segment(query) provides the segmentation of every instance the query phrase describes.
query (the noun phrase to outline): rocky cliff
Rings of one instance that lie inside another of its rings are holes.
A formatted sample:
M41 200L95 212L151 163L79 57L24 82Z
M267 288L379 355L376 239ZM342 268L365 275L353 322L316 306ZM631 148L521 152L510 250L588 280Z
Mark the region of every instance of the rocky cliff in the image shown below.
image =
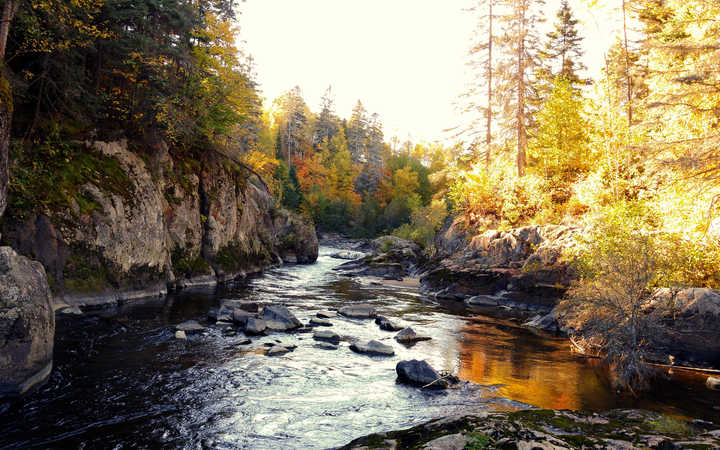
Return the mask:
M552 307L572 281L572 274L562 258L563 250L573 245L574 237L579 231L575 228L551 225L541 226L529 226L506 231L490 230L475 236L464 231L461 220L450 218L434 239L427 271L420 278L424 291L439 298L464 300L472 304L493 306L517 302Z
M3 225L3 240L21 253L42 263L47 272L57 303L90 306L109 304L138 297L164 294L167 289L234 279L284 261L310 263L317 258L317 241L313 227L277 207L263 183L245 169L220 155L210 152L198 159L173 157L164 143L131 152L126 141L83 143L83 150L94 163L91 167L98 173L78 188L77 194L68 199L66 207L37 208L29 214L13 214Z

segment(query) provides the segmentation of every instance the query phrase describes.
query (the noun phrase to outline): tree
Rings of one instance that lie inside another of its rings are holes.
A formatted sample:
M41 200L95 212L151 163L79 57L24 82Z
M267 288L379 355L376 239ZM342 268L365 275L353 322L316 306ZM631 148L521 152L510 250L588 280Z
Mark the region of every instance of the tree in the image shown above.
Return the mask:
M354 162L365 162L365 150L367 147L369 120L367 116L367 112L359 99L352 112L352 115L347 127L347 135L348 147Z
M528 137L528 130L532 125L533 105L538 103L532 100L538 95L534 87L534 70L538 63L539 39L537 33L537 25L541 20L536 7L544 4L544 0L503 0L510 13L501 17L503 28L499 42L505 58L500 64L498 97L502 104L506 130L513 130L515 136L517 173L520 178L525 174Z
M338 119L334 110L334 98L332 92L332 88L328 87L321 100L320 111L315 122L313 129L313 144L317 147L324 139L327 143L338 133L339 129Z
M532 142L530 154L532 164L545 178L553 189L561 188L576 180L579 175L588 171L592 164L589 143L589 131L590 125L584 116L584 104L579 92L573 87L572 82L561 75L555 79L551 93L537 115L538 126Z
M281 136L281 153L284 154L288 167L292 165L293 160L297 157L303 158L305 153L309 146L308 131L308 118L310 114L308 109L302 97L300 88L297 86L276 100L276 104L278 108L278 131Z
M538 79L544 86L545 93L548 93L557 77L561 77L568 81L572 87L587 84L588 80L581 78L578 72L587 69L582 61L583 55L581 44L583 40L579 35L576 27L578 23L574 16L567 0L563 0L557 14L557 20L552 31L547 34L547 41L544 48L539 54L543 63L538 72Z

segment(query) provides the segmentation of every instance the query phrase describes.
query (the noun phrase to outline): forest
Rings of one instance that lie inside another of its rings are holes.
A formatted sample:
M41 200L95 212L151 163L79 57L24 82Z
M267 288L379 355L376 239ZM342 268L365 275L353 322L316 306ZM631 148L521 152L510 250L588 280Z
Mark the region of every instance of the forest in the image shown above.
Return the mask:
M601 78L592 80L585 75L582 27L567 0L550 16L542 0L478 0L468 12L477 23L467 61L473 76L472 86L459 101L471 123L456 127L453 144L402 141L385 136L381 116L366 110L360 99L349 117L338 117L330 87L319 105L307 105L299 86L264 104L251 56L238 47L238 5L232 0L4 0L0 36L0 58L3 62L0 99L12 116L8 212L3 220L18 220L30 210L69 208L73 201L85 212L97 207L77 189L82 180L105 180L120 193L127 184L111 163L78 145L84 141L129 139L138 155L162 141L182 166L178 172L181 184L197 168L199 159L209 151L222 155L232 166L261 175L278 205L309 218L320 231L367 238L388 234L411 240L431 251L435 235L450 217L459 217L471 234L536 225L558 224L588 229L574 258L583 280L569 296L589 302L617 283L643 291L660 286L720 287L720 154L720 52L718 46L720 3L704 0L623 0L613 12L624 27L619 39L609 40ZM618 270L638 271L643 275L632 280L618 278ZM632 312L647 295L629 296ZM623 303L618 314L625 318L629 311ZM588 0L583 7L599 7Z

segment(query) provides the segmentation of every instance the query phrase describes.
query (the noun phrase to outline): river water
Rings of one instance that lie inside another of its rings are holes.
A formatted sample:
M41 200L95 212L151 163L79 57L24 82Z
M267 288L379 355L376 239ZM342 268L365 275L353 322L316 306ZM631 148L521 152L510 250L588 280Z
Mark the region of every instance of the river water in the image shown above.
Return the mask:
M419 295L416 287L383 285L367 280L349 280L331 269L345 261L329 257L338 250L322 246L317 264L306 266L283 266L221 292L194 291L133 303L99 315L58 319L54 370L45 386L0 414L0 448L55 447L110 448L322 448L335 447L372 432L407 427L443 415L491 410L514 410L532 405L556 409L604 410L616 407L637 407L663 411L674 416L700 418L720 422L720 395L704 388L702 376L680 372L658 378L652 394L637 400L614 395L592 363L570 353L566 340L538 334L521 327L512 319L465 310L460 304L437 304ZM206 322L207 311L227 297L285 304L305 323L319 310L336 308L354 302L373 303L381 313L434 338L408 348L393 341L394 333L380 330L373 321L334 318L332 330L344 337L338 350L319 349L309 333L280 333L254 338L249 346L238 345L244 335L229 337ZM405 359L424 359L437 369L451 371L467 382L445 392L427 392L395 383L395 364ZM347 346L354 339L377 339L394 347L395 357L370 357L351 352ZM209 327L186 341L174 339L173 324L196 318ZM264 344L278 341L298 346L295 351L280 357L266 357Z

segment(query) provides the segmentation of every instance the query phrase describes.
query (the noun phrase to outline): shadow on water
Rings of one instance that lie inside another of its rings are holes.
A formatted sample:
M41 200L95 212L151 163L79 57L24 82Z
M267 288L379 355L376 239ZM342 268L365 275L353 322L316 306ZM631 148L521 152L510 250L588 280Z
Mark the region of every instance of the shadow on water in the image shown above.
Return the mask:
M55 368L47 384L0 415L0 447L169 447L320 448L337 446L370 432L406 427L434 417L493 409L510 410L532 405L560 409L602 410L617 407L644 407L683 417L698 417L719 422L717 393L705 390L702 377L681 372L658 382L652 394L640 399L620 398L612 392L592 364L570 353L566 341L533 333L507 318L468 314L458 303L439 305L421 297L413 286L394 287L342 277L331 269L344 261L331 258L332 249L323 248L317 264L310 266L284 266L217 292L210 290L189 291L163 298L137 302L98 314L57 320ZM252 338L251 345L240 345L245 335L227 336L206 321L207 311L225 298L241 298L286 304L305 324L320 309L336 308L352 302L372 302L381 313L434 338L411 347L396 344L391 333L380 330L371 320L331 319L342 340L338 350L320 350L309 333L280 334ZM438 369L451 371L471 382L444 393L429 393L395 383L395 364L402 359L425 359ZM349 352L348 346L354 339L377 339L394 347L395 357L373 358ZM173 324L196 318L208 328L184 341L173 339ZM264 357L265 344L278 341L298 348L283 357Z

